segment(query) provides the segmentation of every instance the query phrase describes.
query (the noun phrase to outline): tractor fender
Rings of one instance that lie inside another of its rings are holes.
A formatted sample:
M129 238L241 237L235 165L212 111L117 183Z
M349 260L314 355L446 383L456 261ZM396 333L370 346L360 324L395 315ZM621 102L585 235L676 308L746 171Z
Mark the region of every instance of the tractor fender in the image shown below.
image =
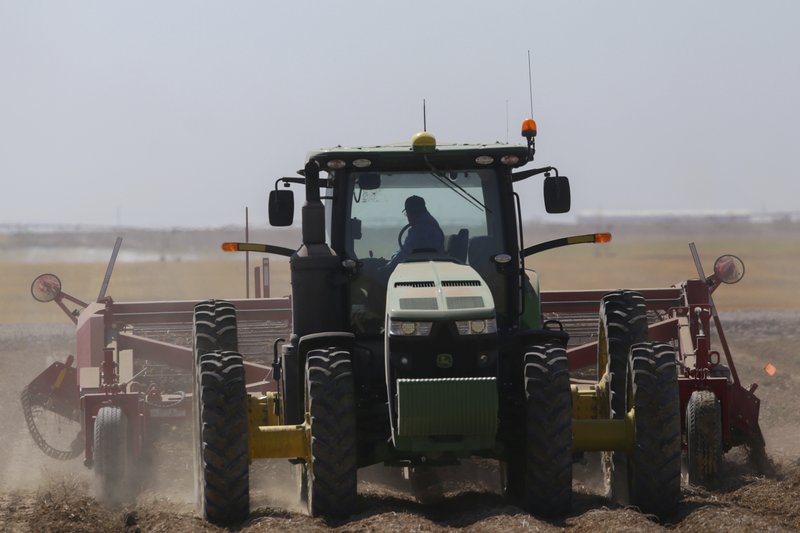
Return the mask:
M329 332L323 332L310 334L300 337L298 345L298 352L304 359L306 354L311 350L319 348L326 348L332 346L351 350L354 343L355 335L349 332L333 331Z
M539 344L553 342L566 347L569 337L569 333L564 330L552 328L542 328L543 329L520 330L515 337L515 341L519 347L523 347L533 344Z

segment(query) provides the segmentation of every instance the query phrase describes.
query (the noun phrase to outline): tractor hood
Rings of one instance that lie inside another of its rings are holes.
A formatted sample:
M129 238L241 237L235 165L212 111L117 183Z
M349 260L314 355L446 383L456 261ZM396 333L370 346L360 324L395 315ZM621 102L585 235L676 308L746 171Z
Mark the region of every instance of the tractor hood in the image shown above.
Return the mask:
M390 319L401 320L447 320L493 318L495 315L494 302L490 291L481 277L473 268L462 264L444 261L419 261L399 264L389 279L387 294L387 314Z

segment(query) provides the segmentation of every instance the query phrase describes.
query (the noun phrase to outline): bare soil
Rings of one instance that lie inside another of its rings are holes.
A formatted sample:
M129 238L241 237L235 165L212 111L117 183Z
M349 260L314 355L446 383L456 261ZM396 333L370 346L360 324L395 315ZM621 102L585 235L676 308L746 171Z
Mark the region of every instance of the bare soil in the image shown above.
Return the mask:
M735 448L725 456L723 484L719 490L709 491L684 484L682 503L677 513L662 524L632 509L620 508L602 496L599 487L599 469L591 463L575 466L575 495L572 514L560 520L542 522L503 500L499 491L499 475L495 464L483 462L449 469L444 484L446 499L437 505L423 505L415 501L396 472L369 470L361 473L358 512L346 521L330 522L305 516L294 499L294 484L284 461L254 465L252 473L252 516L235 530L247 532L279 530L302 531L553 531L567 529L573 531L800 531L800 415L794 394L800 391L800 363L797 347L800 342L800 311L742 311L723 313L722 318L742 382L759 382L757 393L761 400L761 424L776 471L764 476L748 465L746 451ZM83 466L80 459L64 462L48 459L38 450L27 432L18 399L21 389L56 357L61 358L74 350L74 332L71 325L0 325L0 407L3 423L0 445L0 531L41 532L168 532L223 531L196 518L192 506L191 442L187 431L169 427L157 446L155 463L136 503L123 507L112 507L99 503L93 496L92 472ZM778 370L770 377L762 369L770 361Z

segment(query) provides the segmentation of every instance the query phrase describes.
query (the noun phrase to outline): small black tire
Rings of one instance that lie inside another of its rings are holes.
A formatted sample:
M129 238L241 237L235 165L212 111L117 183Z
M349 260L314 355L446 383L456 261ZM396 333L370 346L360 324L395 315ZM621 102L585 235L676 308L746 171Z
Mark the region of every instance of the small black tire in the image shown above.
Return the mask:
M351 515L355 511L357 496L357 451L355 393L352 361L350 352L340 348L311 349L306 360L306 399L311 421L310 431L311 466L307 469L308 505L311 516L344 517Z
M542 517L562 516L570 511L572 498L572 397L566 349L558 344L549 343L527 347L524 359L525 411L526 426L524 504L532 514Z
M722 432L721 409L720 403L712 391L705 390L693 392L688 401L686 411L687 456L689 483L708 488L718 488L722 457Z
M653 514L663 520L675 511L680 501L681 491L681 423L676 354L673 347L667 344L649 342L635 345L630 353L630 368L632 399L634 410L634 451L629 462L629 472L631 504L647 514Z
M199 515L210 522L222 526L228 526L240 523L249 516L248 408L243 359L240 353L232 352L210 352L200 356L196 376L194 395L196 408L195 431L195 454L196 504Z
M599 380L606 372L608 383L608 409L610 419L623 419L627 411L627 378L629 353L632 345L648 341L648 327L645 300L640 293L628 290L619 290L605 294L602 298L598 331L598 362L597 375ZM602 453L605 483L607 495L613 500L623 504L628 504L630 500L628 489L627 457L624 451L607 451Z
M199 363L199 357L203 354L215 351L238 351L238 335L236 313L235 307L230 302L212 299L196 304L194 308L193 321L193 349L195 361Z
M100 501L112 504L126 503L132 495L129 483L129 450L127 417L120 407L114 406L106 406L100 408L95 419L93 438L93 467L95 474L96 498Z
M304 463L299 463L297 464L290 464L295 485L297 500L303 506L308 507L308 474L307 465Z

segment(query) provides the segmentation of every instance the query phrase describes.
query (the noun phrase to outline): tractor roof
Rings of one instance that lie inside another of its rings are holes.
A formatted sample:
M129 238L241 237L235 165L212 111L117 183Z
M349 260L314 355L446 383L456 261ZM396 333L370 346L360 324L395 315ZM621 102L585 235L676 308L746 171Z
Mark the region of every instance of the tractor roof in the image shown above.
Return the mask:
M366 147L338 147L313 151L307 153L307 161L316 160L322 169L335 168L330 162L339 160L345 164L339 168L354 168L368 170L427 170L432 166L442 170L501 165L514 168L525 165L531 159L526 146L499 143L485 144L435 144L424 149L415 149L412 142ZM515 156L518 160L512 164L501 163L502 156ZM493 158L487 163L476 163L476 157L487 156ZM365 166L353 165L356 160L366 160Z

